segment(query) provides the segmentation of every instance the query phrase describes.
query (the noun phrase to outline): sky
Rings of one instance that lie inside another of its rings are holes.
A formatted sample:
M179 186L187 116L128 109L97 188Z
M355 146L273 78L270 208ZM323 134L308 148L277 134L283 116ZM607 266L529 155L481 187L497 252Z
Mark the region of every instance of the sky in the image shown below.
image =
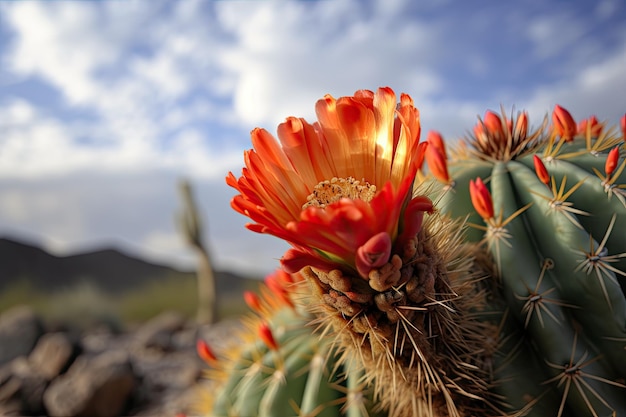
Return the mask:
M420 111L423 135L434 128L451 141L465 135L487 109L528 110L531 124L537 127L557 103L566 107L577 120L592 115L616 125L626 110L626 3L621 0L582 1L526 0L507 2L448 0L419 1L409 0L236 1L222 0L0 1L0 235L38 244L59 256L111 246L148 259L188 269L195 259L176 228L175 217L180 208L177 187L182 177L192 182L204 220L206 238L216 267L259 277L275 269L287 245L273 236L256 234L244 228L247 219L230 208L229 201L236 192L223 181L229 170L240 176L244 150L251 147L249 132L257 126L272 131L289 115L315 121L314 102L328 93L336 97L385 86L411 95Z

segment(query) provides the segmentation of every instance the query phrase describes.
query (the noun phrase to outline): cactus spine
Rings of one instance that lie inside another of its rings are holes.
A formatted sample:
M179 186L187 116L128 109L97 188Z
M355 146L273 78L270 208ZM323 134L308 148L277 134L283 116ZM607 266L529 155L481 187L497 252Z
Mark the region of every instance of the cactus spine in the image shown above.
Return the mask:
M183 208L178 217L178 221L179 227L186 241L195 250L198 260L197 273L198 296L197 315L196 319L199 324L209 324L214 323L217 319L216 282L210 256L202 235L202 224L201 217L196 204L191 184L188 181L184 180L179 183L179 190Z

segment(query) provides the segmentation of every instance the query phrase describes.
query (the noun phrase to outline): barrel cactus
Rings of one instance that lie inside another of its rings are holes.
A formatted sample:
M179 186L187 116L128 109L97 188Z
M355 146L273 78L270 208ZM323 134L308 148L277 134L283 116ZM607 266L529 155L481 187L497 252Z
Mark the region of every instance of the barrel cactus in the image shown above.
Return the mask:
M537 130L529 131L527 113L521 112L515 118L489 111L474 129L474 134L452 150L450 160L446 160L446 150L437 134L429 134L431 171L445 187L437 207L453 216L466 218L473 227L467 238L481 243L494 259L498 284L512 319L503 327L501 337L513 347L499 356L502 368L499 383L494 388L505 393L507 401L520 407L530 401L535 403L533 415L570 415L611 416L626 412L626 302L624 296L626 269L626 177L624 155L624 133L608 128L593 117L577 126L568 111L556 105L550 127L547 119ZM532 372L506 365L521 351L530 356L527 363L537 365ZM520 385L541 387L537 395L528 396L527 390L507 388L508 381Z
M576 137L563 110L555 117L556 127L544 134L547 122L535 132L528 132L525 112L512 125L506 117L493 114L480 123L474 138L458 147L448 162L446 145L439 135L431 134L421 143L419 114L408 94L397 97L388 87L373 92L362 90L347 98L324 97L316 104L317 123L290 117L278 127L278 140L261 128L252 131L253 150L245 152L246 167L239 178L229 173L227 183L238 191L232 202L233 208L251 219L248 229L280 237L293 245L280 260L284 271L303 278L289 314L276 310L258 310L274 330L275 342L249 342L240 359L229 358L231 378L214 398L212 415L305 415L357 413L344 407L355 397L350 385L366 391L374 407L358 409L393 416L518 416L615 415L626 408L624 379L626 306L617 276L624 270L624 213L623 164L619 154L621 138L588 122L583 137ZM330 395L334 400L322 401L285 393L295 386L305 387L297 392L313 392L309 379L324 393L328 385L345 387ZM272 414L273 398L290 398L289 407ZM269 381L285 381L284 370L296 370L293 383L275 384ZM332 364L323 379L314 362ZM419 170L425 160L431 170L427 176ZM331 411L320 403L345 405ZM576 170L564 165L581 160ZM276 378L271 364L282 370Z
M238 345L223 353L224 358L201 352L209 348L201 344L200 355L206 358L211 367L207 375L209 379L220 382L221 386L218 394L210 397L199 408L209 410L211 416L219 417L240 416L337 416L342 414L353 417L375 416L372 408L371 395L366 387L363 371L346 358L342 358L330 339L321 337L310 326L312 318L306 309L294 302L300 288L298 282L282 271L268 276L267 285L261 285L260 294L245 292L245 300L255 312L245 318L245 327Z

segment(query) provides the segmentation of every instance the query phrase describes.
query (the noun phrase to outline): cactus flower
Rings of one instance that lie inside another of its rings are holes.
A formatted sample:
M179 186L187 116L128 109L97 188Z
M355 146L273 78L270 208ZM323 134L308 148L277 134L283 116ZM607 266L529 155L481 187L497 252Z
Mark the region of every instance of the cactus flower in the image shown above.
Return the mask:
M389 88L380 88L375 92L360 90L353 96L336 99L328 95L316 103L317 122L311 125L303 119L291 117L277 127L278 140L265 130L258 128L251 132L253 149L245 152L245 166L239 179L229 172L226 182L239 192L231 201L232 208L253 220L247 227L252 231L271 234L288 242L293 246L280 261L287 272L296 272L306 265L327 271L334 269L357 271L357 253L366 253L368 243L375 236L386 232L394 246L405 225L421 215L416 210L432 211L432 205L410 204L413 185L417 170L424 158L425 143L419 144L420 129L419 114L408 94L402 94L397 105L395 93Z
M576 123L570 113L566 109L556 104L552 116L555 131L557 135L567 142L572 141L576 133L577 129Z
M620 123L622 134L624 141L626 141L626 114L624 114L620 119Z

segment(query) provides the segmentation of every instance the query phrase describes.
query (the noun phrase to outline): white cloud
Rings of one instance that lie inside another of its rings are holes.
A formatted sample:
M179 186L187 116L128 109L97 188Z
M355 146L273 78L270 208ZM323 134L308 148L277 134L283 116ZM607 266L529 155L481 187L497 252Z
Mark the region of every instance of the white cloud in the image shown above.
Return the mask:
M608 47L581 23L582 17L569 12L565 17L549 12L533 15L521 6L504 19L490 10L467 10L440 5L415 7L410 0L361 2L354 0L318 2L208 2L187 0L178 2L15 2L1 5L2 18L10 37L1 41L4 70L11 78L26 82L33 77L59 92L60 102L41 104L31 97L0 96L0 230L14 230L41 237L58 250L111 241L128 242L151 256L186 257L171 223L175 205L175 177L184 174L198 181L209 223L209 235L217 263L249 270L272 268L287 245L277 239L244 230L245 218L229 209L228 202L234 191L226 188L222 178L230 169L238 174L243 163L242 148L249 148L248 130L259 125L271 131L289 114L314 119L314 102L326 93L338 96L386 85L411 94L421 112L424 131L438 129L448 138L462 136L488 108L528 108L536 125L555 103L563 104L579 118L592 114L615 121L626 109L626 42ZM617 3L606 1L596 7L597 19L607 19ZM611 31L615 43L621 29Z

